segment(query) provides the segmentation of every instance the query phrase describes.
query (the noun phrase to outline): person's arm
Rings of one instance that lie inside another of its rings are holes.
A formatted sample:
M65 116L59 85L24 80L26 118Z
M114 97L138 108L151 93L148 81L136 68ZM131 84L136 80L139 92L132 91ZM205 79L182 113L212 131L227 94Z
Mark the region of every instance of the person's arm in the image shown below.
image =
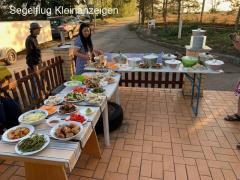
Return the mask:
M93 51L97 56L102 55L104 54L102 50L94 49Z
M77 51L73 54L76 56L78 56L82 59L87 61L90 60L90 56L86 53L81 53L81 51Z
M79 37L77 37L74 44L74 45L79 48L77 48L74 50L74 54L75 56L79 56L81 59L86 60L86 61L90 59L89 55L86 53L84 53L84 51L82 43Z

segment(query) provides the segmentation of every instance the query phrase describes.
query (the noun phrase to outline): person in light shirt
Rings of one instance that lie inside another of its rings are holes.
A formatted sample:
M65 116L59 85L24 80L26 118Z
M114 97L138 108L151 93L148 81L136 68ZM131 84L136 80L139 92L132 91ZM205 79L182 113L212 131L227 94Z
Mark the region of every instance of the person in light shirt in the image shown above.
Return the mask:
M98 56L103 54L103 52L99 50L95 49L94 49L91 37L91 29L89 24L82 23L79 30L79 34L75 41L75 46L79 48L79 50L75 52L76 57L77 55L76 64L76 74L78 75L83 73L84 72L84 68L88 61L93 61L95 56Z

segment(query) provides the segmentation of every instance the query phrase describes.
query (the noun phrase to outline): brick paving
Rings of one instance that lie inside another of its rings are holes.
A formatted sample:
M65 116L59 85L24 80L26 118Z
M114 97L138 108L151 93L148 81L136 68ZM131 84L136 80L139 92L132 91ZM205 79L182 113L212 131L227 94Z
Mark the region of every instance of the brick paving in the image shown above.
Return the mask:
M205 91L200 106L200 112L197 118L192 116L189 97L183 97L180 90L135 88L120 88L121 94L121 103L124 110L124 120L122 126L117 130L111 133L111 147L103 147L103 137L99 135L102 151L102 159L98 159L82 154L74 169L69 175L69 179L74 180L106 179L107 180L148 180L152 179L179 180L220 180L224 179L229 180L240 179L240 151L236 149L237 142L240 142L240 122L225 122L223 119L226 114L230 114L236 112L237 103L237 99L232 92L210 91ZM0 164L0 179L24 180L24 168L23 163L10 161L5 161Z

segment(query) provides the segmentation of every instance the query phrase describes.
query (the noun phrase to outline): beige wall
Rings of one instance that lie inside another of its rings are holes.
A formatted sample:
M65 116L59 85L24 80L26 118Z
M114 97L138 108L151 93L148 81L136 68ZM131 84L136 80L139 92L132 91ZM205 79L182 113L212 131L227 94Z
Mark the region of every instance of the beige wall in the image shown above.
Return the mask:
M12 21L8 22L0 22L0 48L5 47L10 47L14 49L17 52L21 51L25 49L25 42L26 38L29 34L29 26L32 21ZM33 22L37 22L43 27L39 36L38 35L38 40L39 44L43 43L44 42L51 41L52 39L50 23L49 21L35 21Z

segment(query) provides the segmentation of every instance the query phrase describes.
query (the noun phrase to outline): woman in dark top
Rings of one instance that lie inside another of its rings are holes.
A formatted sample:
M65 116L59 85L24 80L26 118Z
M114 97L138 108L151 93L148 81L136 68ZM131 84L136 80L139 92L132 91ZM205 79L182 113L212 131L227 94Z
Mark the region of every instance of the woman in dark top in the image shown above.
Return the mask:
M87 61L93 60L93 59L95 55L98 56L102 54L103 54L102 51L94 49L91 37L91 30L89 24L82 23L80 27L79 34L76 40L75 41L75 46L79 47L79 50L74 54L77 56L76 63L76 74L80 74L84 72L84 67L87 63Z

